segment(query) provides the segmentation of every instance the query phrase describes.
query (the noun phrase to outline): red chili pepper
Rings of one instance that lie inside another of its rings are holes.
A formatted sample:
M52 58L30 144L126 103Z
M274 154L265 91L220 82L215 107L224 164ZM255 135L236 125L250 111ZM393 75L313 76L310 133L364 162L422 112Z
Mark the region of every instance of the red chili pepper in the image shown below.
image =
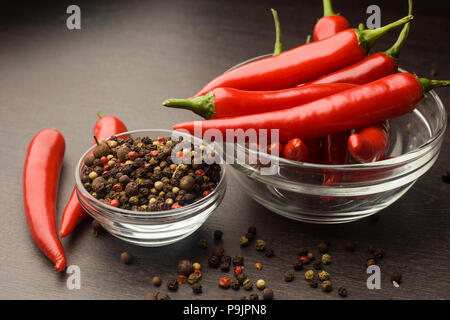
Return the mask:
M177 209L183 207L177 202L176 202L172 204L171 209Z
M216 88L205 95L192 99L168 99L162 104L165 106L190 110L206 119L219 118L261 113L279 110L307 103L336 93L353 87L356 85L343 83L333 83L335 84L308 85L281 90L273 91L248 91L230 88Z
M66 267L66 258L60 241L57 234L56 221L56 199L60 172L65 150L65 142L63 136L59 131L52 129L46 129L39 132L31 141L28 147L26 157L23 174L23 192L24 206L27 220L33 239L42 251L55 265L55 270L59 272L63 271Z
M75 187L64 211L60 228L59 233L62 238L70 234L77 225L88 216L80 204L77 197ZM112 116L104 116L101 112L97 112L100 119L97 120L93 130L94 135L98 140L102 140L114 135L129 131L122 121L116 117ZM122 137L126 139L126 136Z
M300 83L304 83L317 78L322 75L333 72L356 62L364 58L368 50L385 34L392 29L412 20L414 16L408 16L381 28L364 30L350 29L345 30L327 39L306 44L280 54L246 64L223 74L214 79L200 90L194 97L203 95L218 87L227 87L245 90L274 90L292 87Z
M283 151L283 157L290 160L293 160L301 162L309 162L310 160L310 153L307 146L306 145L301 139L295 138L290 140L285 144Z
M321 99L299 106L272 112L228 118L185 122L177 124L172 128L176 130L186 130L194 135L194 128L203 133L207 130L212 129L219 130L225 138L227 129L241 129L245 131L249 129L256 129L279 130L279 137L281 142L287 141L295 137L302 139L308 139L346 131L376 123L411 112L422 99L425 93L434 88L450 85L450 81L427 80L423 78L417 79L414 75L407 73L397 73L367 84L355 87Z
M204 190L202 194L203 196L204 197L208 196L211 192L210 190L205 190L205 192Z
M347 142L350 132L346 132L338 133L326 136L322 138L322 157L321 161L323 164L338 165L347 163L348 157ZM332 185L337 183L342 180L342 174L338 172L334 172L333 170L326 170L327 172L324 176L324 180L323 185ZM331 199L330 197L321 197L323 201L327 201Z
M398 72L398 66L397 62L400 52L403 47L409 32L410 27L410 23L407 23L403 28L397 40L392 47L384 52L379 52L371 55L353 64L332 73L328 74L308 83L309 84L343 83L363 84L371 82L383 77Z
M340 15L336 14L333 10L331 3L331 0L323 0L324 16L318 20L314 27L313 36L314 41L322 40L330 37L341 31L351 28L347 19Z
M390 128L389 121L385 121L379 124L368 126L358 130L348 138L348 149L353 158L358 161L363 163L377 161L383 159L389 148L389 136Z

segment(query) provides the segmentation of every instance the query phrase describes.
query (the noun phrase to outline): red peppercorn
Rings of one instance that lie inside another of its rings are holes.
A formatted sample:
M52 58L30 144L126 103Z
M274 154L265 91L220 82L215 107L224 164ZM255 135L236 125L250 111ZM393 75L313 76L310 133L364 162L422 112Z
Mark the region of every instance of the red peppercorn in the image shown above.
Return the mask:
M110 166L106 165L104 165L103 169L106 171L110 170L112 168Z
M224 277L219 280L219 286L226 289L230 287L231 283L231 279L228 277Z
M133 161L138 157L138 153L134 151L130 151L128 154L128 158Z
M119 192L121 192L123 188L121 184L119 183L115 183L117 184L113 185L113 187L112 187L114 191Z
M242 273L243 272L243 268L240 266L235 266L234 269L234 273L236 276Z
M157 150L154 150L150 151L150 154L154 157L156 157L158 155L158 151Z
M212 192L210 190L206 190L204 191L203 192L203 197L209 196L208 195Z
M162 143L166 141L166 138L164 137L158 137L157 140L159 143Z
M198 279L201 279L202 275L201 271L199 270L195 270L194 273L195 274L198 276Z
M301 256L300 259L304 265L305 264L306 264L310 262L310 259L306 256Z
M187 281L187 277L184 275L179 275L177 280L178 284L181 284L179 285L186 283Z
M102 176L103 175L107 173L109 172L106 170L102 172Z
M199 169L195 170L195 175L205 176L203 175L205 175L205 171L202 169Z
M175 209L182 208L182 206L177 202L176 202L172 204L171 209Z
M100 159L104 165L105 164L108 162L108 159L104 156L103 155Z
M113 199L109 201L109 205L113 206L114 207L118 207L120 203L118 199Z
M270 154L277 154L275 155L281 156L282 152L283 152L283 148L284 148L282 144L278 142L279 143L272 143L272 144L268 146L267 151Z
M152 165L150 163L146 163L142 166L145 167L149 167Z

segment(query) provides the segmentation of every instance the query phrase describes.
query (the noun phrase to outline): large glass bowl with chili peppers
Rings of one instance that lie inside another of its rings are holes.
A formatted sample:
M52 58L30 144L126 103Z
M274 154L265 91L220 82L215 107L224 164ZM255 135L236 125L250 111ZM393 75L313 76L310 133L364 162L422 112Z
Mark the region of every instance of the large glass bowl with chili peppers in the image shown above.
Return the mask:
M427 96L412 113L390 120L390 144L389 149L383 160L369 163L352 163L341 165L328 165L298 162L260 152L244 143L230 144L226 148L234 148L234 161L231 165L233 174L251 197L269 210L291 219L311 223L330 224L351 222L374 214L394 203L412 187L419 177L426 173L435 162L438 157L442 144L447 123L447 113L440 98L434 91L430 91ZM324 185L325 179L331 175L340 176L332 185ZM258 161L248 161L252 158Z
M220 177L215 178L214 188L206 193L198 190L203 195L191 201L171 204L167 201L167 197L161 196L165 201L158 210L150 210L151 201L146 200L144 204L140 201L138 205L132 206L128 205L124 208L114 206L103 199L98 199L92 194L92 190L86 190L84 179L86 166L85 162L86 156L91 155L95 145L85 152L79 161L75 172L76 190L80 203L87 213L97 220L106 231L123 240L137 245L150 247L167 245L178 241L190 235L202 225L221 202L225 194L226 188L225 166L214 162L214 166L220 166ZM174 141L182 138L184 148L179 150L191 158L190 152L186 152L187 148L199 147L206 152L212 152L218 147L215 143L206 144L201 140L190 135L169 130L155 129L146 129L126 132L115 136L116 140L131 138L150 138L156 141L162 137L170 137ZM155 166L149 166L148 177L152 186L156 187L155 182L151 173L156 171ZM199 167L204 168L200 171L207 171L207 164L200 162ZM177 163L177 167L182 168L184 160ZM168 165L176 163L167 159ZM176 167L171 177L176 175ZM188 173L184 173L179 177L185 177ZM190 175L195 177L194 173L192 169ZM178 189L182 190L180 181ZM139 192L139 199L143 196ZM154 148L149 148L150 153ZM149 193L149 199L153 198ZM127 199L131 202L131 196ZM178 195L182 194L178 190ZM147 187L151 190L151 186Z

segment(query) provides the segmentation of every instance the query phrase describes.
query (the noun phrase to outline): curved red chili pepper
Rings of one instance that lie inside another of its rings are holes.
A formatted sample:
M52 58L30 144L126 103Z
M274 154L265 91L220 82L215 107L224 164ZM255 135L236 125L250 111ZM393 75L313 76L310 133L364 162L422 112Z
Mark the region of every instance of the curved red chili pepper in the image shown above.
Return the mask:
M381 160L387 152L389 148L389 134L390 128L389 121L383 121L382 123L365 127L358 130L348 138L348 149L353 158L358 161L363 163Z
M309 162L310 160L310 154L308 148L304 142L300 139L296 138L290 140L285 144L282 155L283 157L284 158L301 162Z
M65 150L65 142L63 136L59 131L52 129L46 129L39 132L31 141L28 147L24 166L23 177L23 192L24 206L27 220L30 231L35 242L41 250L55 265L55 270L59 272L63 271L66 267L66 259L63 248L57 234L56 223L56 199L61 168Z
M279 129L279 137L281 142L287 141L295 137L302 139L308 139L346 131L376 123L411 112L423 98L424 93L436 87L449 86L450 81L427 80L423 78L417 79L414 75L407 73L397 73L367 84L355 87L321 99L299 106L272 112L236 117L198 121L192 121L180 123L174 126L174 130L186 130L193 134L199 132L203 133L207 130L212 129L218 130L226 137L226 129L257 129Z
M306 44L274 56L269 57L249 63L225 73L217 77L201 89L194 97L203 95L218 87L228 87L245 90L274 90L292 87L298 84L313 80L322 75L327 74L354 63L364 58L367 52L381 37L392 29L412 20L414 16L408 16L381 28L364 30L350 29L345 30L327 39Z
M331 4L331 0L323 0L324 16L318 20L314 27L313 36L314 41L322 40L330 37L341 31L351 28L347 19L339 15L334 12Z
M333 94L354 87L354 84L338 83L332 84L309 85L274 91L247 91L230 88L216 88L205 95L192 99L168 99L162 104L165 106L190 110L207 119L213 119L274 111L284 109L288 107L304 104Z
M75 187L65 209L63 215L59 233L62 238L70 234L77 225L88 216L80 204L76 195L76 189ZM95 124L93 130L94 135L98 140L102 140L114 135L129 131L125 125L121 120L114 116L104 116L100 111L98 114L99 118Z

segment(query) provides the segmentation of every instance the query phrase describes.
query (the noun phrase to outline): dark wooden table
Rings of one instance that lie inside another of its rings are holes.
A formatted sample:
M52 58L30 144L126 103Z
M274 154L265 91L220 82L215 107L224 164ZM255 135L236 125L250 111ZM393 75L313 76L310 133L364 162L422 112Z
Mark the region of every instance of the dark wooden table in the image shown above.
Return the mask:
M170 1L78 1L82 12L82 31L69 31L66 27L66 7L73 2L3 4L0 16L0 131L1 135L0 232L0 299L141 299L148 293L157 290L151 286L151 276L158 275L165 281L161 291L166 292L165 280L176 275L176 263L185 257L204 265L203 299L220 299L226 296L237 298L250 293L217 288L217 280L224 273L206 268L208 252L196 247L199 238L209 238L211 245L213 230L224 230L223 244L230 255L241 251L245 256L248 275L253 279L264 278L278 299L337 299L337 287L344 285L349 291L348 299L450 299L449 266L450 186L441 182L441 175L447 171L450 158L450 134L446 135L439 161L405 196L373 218L342 225L313 225L291 221L268 211L250 199L231 176L223 203L204 225L190 237L173 245L157 248L134 247L105 233L96 239L87 221L63 242L70 264L81 268L81 290L66 289L67 275L54 273L51 264L36 247L28 231L23 210L21 176L26 146L35 133L42 128L56 127L64 134L67 146L57 203L59 221L74 184L74 167L81 154L89 146L97 110L118 116L132 129L149 128L170 128L173 123L196 118L192 113L162 108L161 103L165 98L189 96L215 75L248 58L271 52L273 47L274 31L270 7L278 9L282 24L284 48L291 48L304 41L321 12L321 1ZM427 77L433 67L439 72L436 78L450 78L449 3L445 1L416 1L416 20L401 58L401 67ZM314 249L321 240L329 240L334 261L329 268L336 290L328 294L309 288L300 271L292 283L283 282L283 273L291 268L296 248L302 246ZM406 14L406 1L335 0L335 9L346 15L354 25L365 20L367 5L377 4L381 7L383 24ZM386 257L380 261L382 280L382 290L368 290L366 286L365 259L367 245L372 243L385 249ZM251 247L241 249L237 241L250 225L256 226L260 236L274 248L277 257L266 258ZM195 298L187 284L171 295L174 300ZM135 256L135 264L126 267L120 260L120 252L127 250ZM396 289L389 280L392 271L401 271L404 281ZM357 241L358 247L355 253L346 252L342 246L349 239ZM384 50L396 38L395 33L383 40L375 50ZM450 89L438 91L445 104L450 104ZM253 266L258 260L264 264L263 270L257 272Z

